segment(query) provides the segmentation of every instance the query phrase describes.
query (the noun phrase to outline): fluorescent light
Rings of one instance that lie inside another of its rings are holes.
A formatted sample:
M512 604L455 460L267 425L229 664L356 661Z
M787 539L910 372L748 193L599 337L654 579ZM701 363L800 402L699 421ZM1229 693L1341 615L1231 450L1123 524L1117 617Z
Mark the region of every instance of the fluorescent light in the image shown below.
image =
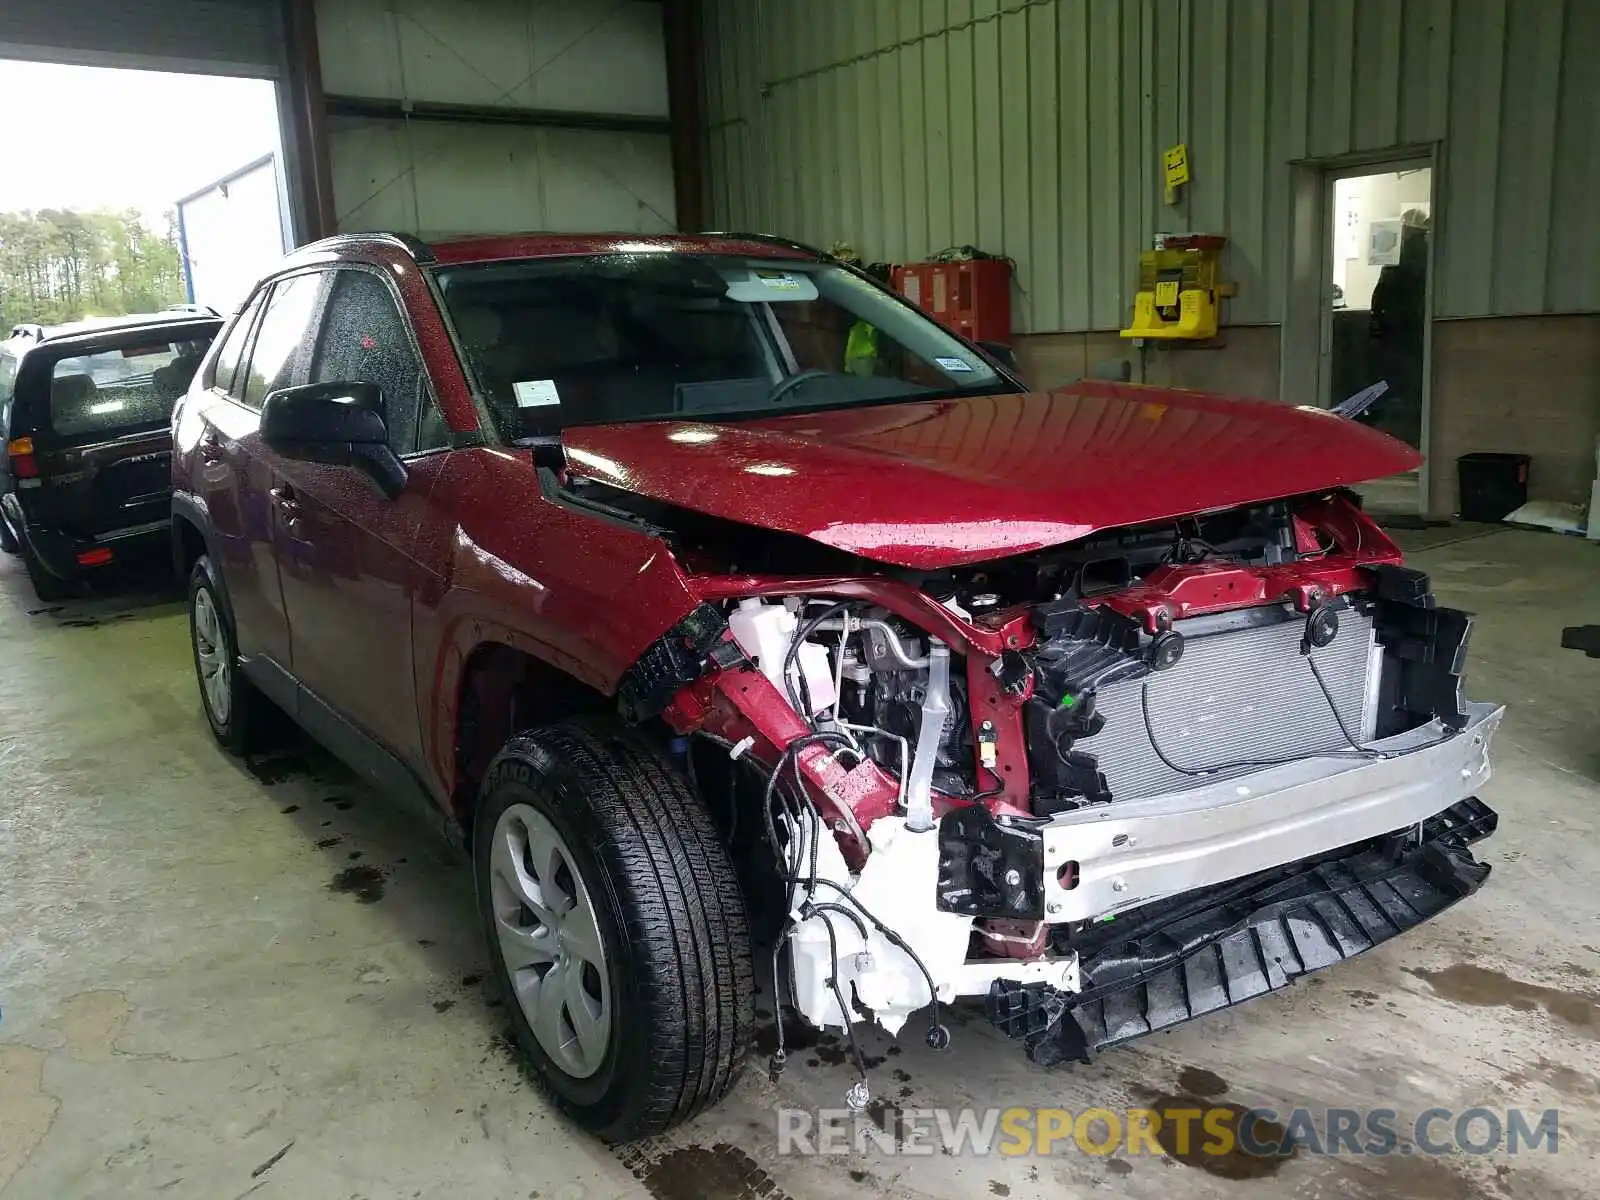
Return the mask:
M791 476L796 473L794 468L785 465L768 463L758 463L744 467L745 472L758 475L773 477Z
M93 415L104 415L120 411L126 408L126 402L121 400L98 402L89 406L88 412Z

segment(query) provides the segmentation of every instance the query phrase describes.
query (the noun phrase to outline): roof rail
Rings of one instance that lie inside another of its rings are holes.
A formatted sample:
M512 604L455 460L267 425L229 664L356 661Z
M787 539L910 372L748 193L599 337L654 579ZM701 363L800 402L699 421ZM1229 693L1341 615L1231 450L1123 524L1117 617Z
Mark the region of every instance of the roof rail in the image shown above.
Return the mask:
M707 231L699 236L729 238L763 243L795 251L799 251L823 260L828 260L832 257L815 247L798 241L776 235L730 231Z
M43 326L37 323L18 323L12 327L10 337L28 337L40 340L44 339L45 333Z
M164 306L162 312L182 312L214 317L220 317L220 313L212 306L195 303L178 303Z
M431 246L415 235L407 233L387 231L366 232L351 232L332 235L299 248L303 250L321 247L333 247L344 244L375 241L386 242L404 250L420 263L431 263L437 261Z

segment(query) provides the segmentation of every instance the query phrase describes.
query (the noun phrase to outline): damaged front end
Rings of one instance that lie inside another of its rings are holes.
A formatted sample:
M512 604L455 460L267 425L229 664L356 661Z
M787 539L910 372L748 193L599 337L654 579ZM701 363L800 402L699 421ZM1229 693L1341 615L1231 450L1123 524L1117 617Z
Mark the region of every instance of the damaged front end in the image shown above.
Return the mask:
M1464 701L1460 690L1471 616L1435 605L1429 583L1346 495L1337 491L1099 534L1080 542L989 564L939 571L752 572L701 547L686 552L703 605L641 658L620 689L623 713L711 739L752 768L741 804L778 863L789 915L778 945L794 1005L813 1024L845 1029L872 1019L892 1033L930 1002L929 1044L948 1042L937 1005L965 996L985 998L990 1018L1041 1063L1056 1063L1247 999L1393 937L1475 890L1489 872L1468 849L1496 820L1473 795L1489 776L1488 746L1503 710Z

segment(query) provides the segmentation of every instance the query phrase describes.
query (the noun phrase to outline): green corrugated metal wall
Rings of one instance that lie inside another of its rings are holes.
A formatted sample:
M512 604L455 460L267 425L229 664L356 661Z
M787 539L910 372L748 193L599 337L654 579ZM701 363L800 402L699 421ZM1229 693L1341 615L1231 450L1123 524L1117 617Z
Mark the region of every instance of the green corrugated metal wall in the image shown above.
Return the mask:
M910 260L961 242L1013 257L1019 265L1021 330L1115 329L1128 315L1136 255L1157 229L1225 232L1231 240L1227 272L1240 286L1225 315L1232 324L1275 322L1283 317L1291 161L1440 143L1436 309L1444 317L1600 310L1600 0L703 0L709 210L717 227L767 230L823 245L844 238L870 259ZM1158 152L1179 139L1188 141L1195 180L1176 209L1162 203Z

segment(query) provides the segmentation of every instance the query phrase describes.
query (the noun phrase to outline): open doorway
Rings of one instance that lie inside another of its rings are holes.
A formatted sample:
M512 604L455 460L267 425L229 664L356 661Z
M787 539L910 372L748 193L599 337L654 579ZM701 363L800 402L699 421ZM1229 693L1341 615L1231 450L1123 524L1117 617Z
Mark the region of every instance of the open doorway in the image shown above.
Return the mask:
M25 115L11 124L0 188L0 337L18 322L47 326L194 304L231 312L247 286L286 250L277 85L270 79L0 59L0 112ZM243 204L249 191L242 171L269 164L270 190L262 203ZM233 195L231 208L213 200Z
M1420 163L1395 169L1364 167L1329 173L1328 218L1327 366L1323 374L1324 404L1331 407L1380 383L1387 387L1357 419L1420 449L1425 449L1430 247L1432 217L1432 168ZM1424 507L1418 471L1362 487L1368 507L1381 511L1415 513Z
M1380 384L1383 392L1355 418L1426 452L1429 440L1431 272L1435 204L1433 158L1427 148L1381 158L1297 163L1293 169L1290 270L1282 359L1282 396L1332 409ZM1418 514L1426 508L1428 467L1358 488L1370 510L1391 514Z

